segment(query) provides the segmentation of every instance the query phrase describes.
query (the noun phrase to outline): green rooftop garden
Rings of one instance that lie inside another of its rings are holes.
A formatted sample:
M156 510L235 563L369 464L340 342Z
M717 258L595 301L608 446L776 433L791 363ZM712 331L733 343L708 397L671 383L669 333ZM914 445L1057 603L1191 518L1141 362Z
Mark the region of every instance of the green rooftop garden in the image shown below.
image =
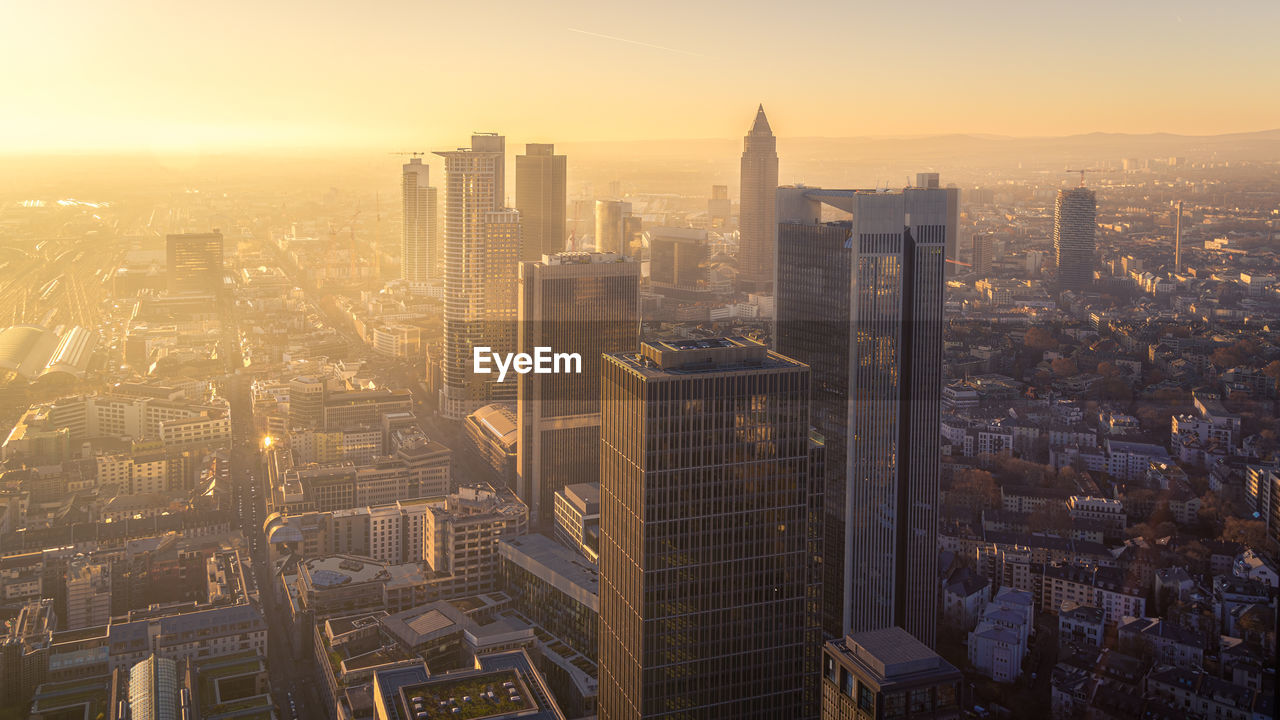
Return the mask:
M507 670L450 680L438 680L419 685L404 688L403 693L408 703L406 720L442 720L446 718L457 720L470 720L537 708L525 683L515 672ZM514 684L515 694L511 694L505 686L508 681ZM420 711L412 699L416 697L422 698ZM495 699L489 699L485 693L492 691ZM520 697L518 703L512 697Z

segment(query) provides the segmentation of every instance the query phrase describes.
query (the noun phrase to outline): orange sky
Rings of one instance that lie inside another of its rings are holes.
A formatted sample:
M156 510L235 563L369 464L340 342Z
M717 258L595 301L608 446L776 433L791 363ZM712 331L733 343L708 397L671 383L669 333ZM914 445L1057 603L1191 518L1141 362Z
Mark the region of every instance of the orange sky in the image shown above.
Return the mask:
M11 0L0 24L0 65L6 69L0 125L0 153L317 147L423 149L457 145L474 129L554 141L741 136L758 101L765 104L776 133L788 137L967 133L1058 135L1098 131L1208 134L1280 128L1280 45L1273 38L1280 16L1276 0L1237 0L1222 8L1189 0L1049 3L1004 0L885 2L850 0L808 3L651 1L625 4L571 0L549 4L497 0L484 5L413 0L180 3L143 0L38 2Z

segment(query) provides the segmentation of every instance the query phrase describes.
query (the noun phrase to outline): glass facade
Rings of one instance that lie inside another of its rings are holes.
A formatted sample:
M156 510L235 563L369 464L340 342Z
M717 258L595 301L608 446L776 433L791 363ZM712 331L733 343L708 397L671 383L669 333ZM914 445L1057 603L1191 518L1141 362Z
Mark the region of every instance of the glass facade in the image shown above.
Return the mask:
M809 372L803 364L760 350L747 356L709 351L687 363L681 351L659 354L647 343L640 354L608 356L603 367L601 455L601 575L600 718L805 717L806 640L814 617L805 611L809 579L808 534L810 441L808 404ZM816 657L808 672L816 678Z

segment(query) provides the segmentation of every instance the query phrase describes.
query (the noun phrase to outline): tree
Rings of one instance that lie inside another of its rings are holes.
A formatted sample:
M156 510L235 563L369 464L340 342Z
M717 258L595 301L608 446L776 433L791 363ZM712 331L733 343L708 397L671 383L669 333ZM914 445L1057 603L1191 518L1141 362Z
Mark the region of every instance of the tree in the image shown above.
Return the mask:
M1059 344L1057 340L1049 330L1039 325L1028 328L1024 336L1023 343L1027 349L1041 352L1048 350L1057 348Z
M998 509L1002 503L1000 488L996 485L993 475L989 472L977 469L964 469L958 473L951 490L948 494L948 499L957 505L977 509Z
M1280 360L1275 360L1268 364L1262 371L1265 375L1277 381L1280 381Z
M1264 548L1266 540L1266 531L1265 524L1261 521L1235 517L1227 517L1224 523L1220 539L1226 541L1237 542L1245 546L1260 550Z
M1055 376L1062 378L1075 376L1079 372L1076 363L1073 359L1064 357L1055 359L1051 363L1051 368Z

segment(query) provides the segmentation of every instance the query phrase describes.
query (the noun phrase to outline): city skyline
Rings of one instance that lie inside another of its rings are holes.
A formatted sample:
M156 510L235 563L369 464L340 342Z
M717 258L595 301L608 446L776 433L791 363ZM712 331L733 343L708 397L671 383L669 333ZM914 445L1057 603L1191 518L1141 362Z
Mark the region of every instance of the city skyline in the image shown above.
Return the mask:
M442 0L196 5L68 0L54 9L23 2L2 14L0 60L9 69L0 126L0 330L0 718L343 720L960 720L970 718L1275 718L1280 548L1280 106L1276 0L1243 0L1220 9L1187 0L893 4L820 0L805 5L495 1L482 7Z

